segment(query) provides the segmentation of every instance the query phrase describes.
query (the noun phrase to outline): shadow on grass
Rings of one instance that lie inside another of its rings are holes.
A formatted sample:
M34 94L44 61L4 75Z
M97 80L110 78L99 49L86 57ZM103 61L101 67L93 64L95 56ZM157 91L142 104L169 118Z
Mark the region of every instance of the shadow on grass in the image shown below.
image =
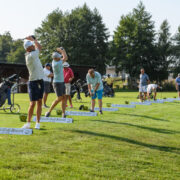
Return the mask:
M81 134L85 134L93 136L97 136L105 138L108 138L124 142L132 144L141 146L161 151L175 153L180 154L180 148L175 147L163 146L156 145L152 144L145 143L135 140L130 139L128 138L120 137L112 135L105 134L94 132L89 131L75 130L71 130L71 132L79 133Z
M99 120L91 120L94 121L105 123L108 123L117 124L129 126L138 128L147 130L159 133L168 134L176 134L180 133L179 131L176 131L164 129L154 128L145 126L137 125L129 123L117 122L113 121Z
M163 121L169 122L169 120L167 120L159 118L149 116L145 115L129 114L123 113L120 114L122 115L126 115L136 117L147 118L152 120Z

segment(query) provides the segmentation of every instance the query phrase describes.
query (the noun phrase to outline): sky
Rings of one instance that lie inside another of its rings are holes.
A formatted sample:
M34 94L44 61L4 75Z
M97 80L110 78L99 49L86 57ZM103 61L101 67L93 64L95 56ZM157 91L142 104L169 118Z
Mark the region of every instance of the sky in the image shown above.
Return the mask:
M122 15L125 15L132 11L133 8L137 7L139 0L90 0L28 0L0 0L0 35L7 31L9 31L14 39L23 38L29 35L34 34L34 30L38 27L41 26L41 22L45 19L47 15L57 8L58 8L64 12L69 11L77 7L82 6L85 2L92 10L96 7L103 18L103 21L109 30L110 35L112 35L117 26ZM163 20L167 19L171 27L170 32L174 35L177 31L178 26L180 26L180 0L141 0L145 6L147 11L151 13L152 19L155 23L155 27L157 32Z

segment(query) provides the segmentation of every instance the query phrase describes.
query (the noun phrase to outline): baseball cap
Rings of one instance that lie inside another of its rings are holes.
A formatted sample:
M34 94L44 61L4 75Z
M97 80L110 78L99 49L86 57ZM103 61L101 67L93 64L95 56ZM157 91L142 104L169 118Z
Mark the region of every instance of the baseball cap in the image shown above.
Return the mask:
M63 67L69 67L69 64L66 62L64 62L63 65Z
M24 42L24 48L25 50L29 47L34 45L31 41L27 40L25 41Z
M53 52L52 56L53 60L55 58L62 58L62 55L56 52Z
M46 63L45 66L46 67L47 66L51 67L51 64L50 63Z

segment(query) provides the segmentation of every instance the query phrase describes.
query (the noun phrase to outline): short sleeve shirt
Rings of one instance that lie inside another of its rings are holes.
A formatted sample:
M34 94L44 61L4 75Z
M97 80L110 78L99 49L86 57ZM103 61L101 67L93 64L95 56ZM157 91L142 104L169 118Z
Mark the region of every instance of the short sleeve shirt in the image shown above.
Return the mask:
M140 74L140 86L147 86L148 84L149 77L145 72L144 74Z
M45 78L44 76L44 81L49 82L51 82L51 77L48 77L51 73L52 72L45 67L43 70L44 72Z
M66 70L63 69L64 77L64 81L65 83L69 83L69 79L75 76L74 75L74 74L71 68L69 68Z
M179 86L180 84L180 77L177 77L176 80L176 82Z
M97 90L103 90L103 85L100 73L99 73L95 71L95 76L93 79L88 73L86 76L87 84L90 84L93 90L94 88L95 90L96 85L99 83L100 84Z
M53 82L64 82L63 66L63 64L62 66L63 62L62 60L57 61L53 60L52 63L52 68L54 73L54 77Z
M34 81L44 79L44 75L43 68L41 62L39 58L39 51L37 48L36 50L31 52L27 52L25 55L26 64L29 74L29 81Z

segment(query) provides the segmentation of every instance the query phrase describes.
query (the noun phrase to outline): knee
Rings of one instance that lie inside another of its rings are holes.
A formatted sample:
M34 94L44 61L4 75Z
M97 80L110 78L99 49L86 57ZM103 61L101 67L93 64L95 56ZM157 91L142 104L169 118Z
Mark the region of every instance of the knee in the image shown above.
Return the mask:
M30 102L30 107L33 108L35 107L36 103L37 102L32 101L34 102Z

